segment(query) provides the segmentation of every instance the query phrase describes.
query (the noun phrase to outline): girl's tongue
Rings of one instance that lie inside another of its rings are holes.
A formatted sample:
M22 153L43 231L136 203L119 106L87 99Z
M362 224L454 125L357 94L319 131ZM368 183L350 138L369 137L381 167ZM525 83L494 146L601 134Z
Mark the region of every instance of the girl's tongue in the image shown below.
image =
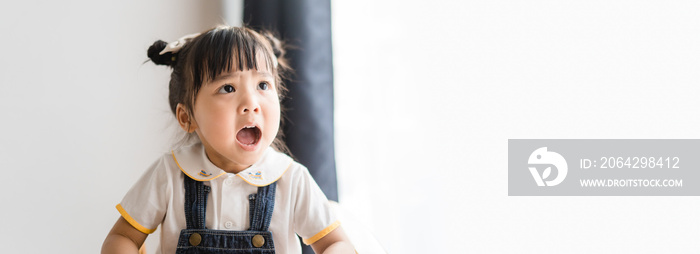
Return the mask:
M259 135L259 131L257 127L254 127L250 128L244 128L239 131L236 136L239 142L245 145L252 145L256 143L258 139Z

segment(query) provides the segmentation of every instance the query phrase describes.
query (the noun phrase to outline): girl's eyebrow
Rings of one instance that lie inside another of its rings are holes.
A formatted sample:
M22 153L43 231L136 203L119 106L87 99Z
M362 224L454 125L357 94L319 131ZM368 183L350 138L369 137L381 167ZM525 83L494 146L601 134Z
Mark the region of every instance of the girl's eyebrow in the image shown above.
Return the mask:
M239 72L231 72L229 73L223 74L218 76L213 80L210 82L208 83L214 83L218 81L225 80L231 78L235 78L241 75L240 74ZM271 73L264 71L260 72L257 72L257 76L270 79L273 79L274 77Z
M264 71L262 72L258 72L258 76L266 78L273 79L273 75L271 73Z
M237 72L231 72L233 73L228 73L221 75L217 76L212 82L212 83L218 81L227 79L239 76L240 74Z

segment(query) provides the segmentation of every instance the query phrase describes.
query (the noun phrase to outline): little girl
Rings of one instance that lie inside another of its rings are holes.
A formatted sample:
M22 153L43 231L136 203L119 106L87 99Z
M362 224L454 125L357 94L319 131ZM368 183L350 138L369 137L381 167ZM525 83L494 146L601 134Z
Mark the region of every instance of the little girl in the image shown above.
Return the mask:
M159 253L300 253L301 249L297 234L318 253L355 253L353 248L330 209L326 198L305 167L279 151L285 148L279 139L280 115L280 101L285 90L281 82L281 75L288 70L280 41L268 33L259 33L247 28L220 26L199 34L186 36L170 44L157 40L148 50L148 56L156 64L169 66L173 69L170 82L169 99L171 108L182 129L200 142L174 150L157 159L129 191L117 207L121 216L107 236L102 249L102 253L137 253L148 235L161 225L161 233Z

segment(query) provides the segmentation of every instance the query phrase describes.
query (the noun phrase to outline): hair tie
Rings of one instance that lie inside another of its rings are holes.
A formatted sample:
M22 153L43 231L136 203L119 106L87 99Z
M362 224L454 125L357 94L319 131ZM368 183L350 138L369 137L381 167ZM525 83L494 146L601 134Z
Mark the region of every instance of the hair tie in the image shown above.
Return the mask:
M194 33L196 34L192 34L186 35L182 37L175 41L168 43L164 49L158 55L162 55L169 52L176 53L188 42L192 39L200 35L200 33Z

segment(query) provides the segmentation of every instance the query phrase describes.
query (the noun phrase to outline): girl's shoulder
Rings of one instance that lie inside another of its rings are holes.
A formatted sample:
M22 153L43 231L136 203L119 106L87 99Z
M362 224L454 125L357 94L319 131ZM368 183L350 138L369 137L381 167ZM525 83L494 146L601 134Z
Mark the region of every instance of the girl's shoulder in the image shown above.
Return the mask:
M152 179L152 180L166 181L171 180L174 178L178 178L179 175L181 175L181 171L175 156L174 155L174 150L162 154L162 155L155 159L152 164L148 167L144 173L143 177Z
M144 173L143 178L150 179L151 182L164 182L181 181L183 173L187 174L191 173L184 169L189 169L193 170L201 167L197 165L199 160L197 160L197 147L193 145L193 146L180 147L164 153L153 161L154 162L148 167Z
M310 173L306 166L290 158L287 155L281 154L289 158L289 162L285 168L283 175L279 178L278 185L291 192L290 195L305 195L314 192L318 189L320 190L316 182Z

